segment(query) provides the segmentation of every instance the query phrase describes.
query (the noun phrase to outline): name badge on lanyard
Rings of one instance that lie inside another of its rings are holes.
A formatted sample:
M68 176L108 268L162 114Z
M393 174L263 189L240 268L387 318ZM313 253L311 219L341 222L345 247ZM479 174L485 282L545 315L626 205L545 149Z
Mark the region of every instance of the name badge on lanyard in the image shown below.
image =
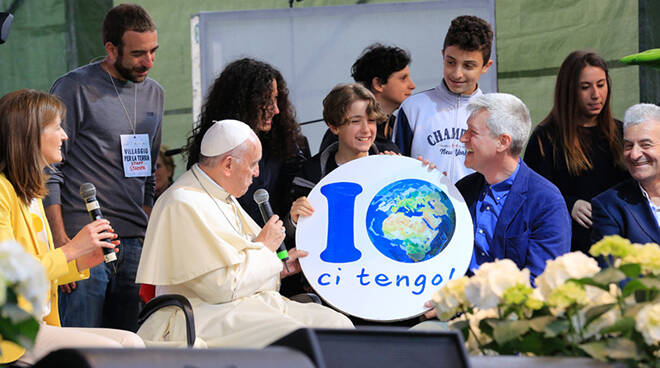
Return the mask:
M145 177L151 175L151 154L149 138L148 134L120 134L121 142L122 158L125 177Z

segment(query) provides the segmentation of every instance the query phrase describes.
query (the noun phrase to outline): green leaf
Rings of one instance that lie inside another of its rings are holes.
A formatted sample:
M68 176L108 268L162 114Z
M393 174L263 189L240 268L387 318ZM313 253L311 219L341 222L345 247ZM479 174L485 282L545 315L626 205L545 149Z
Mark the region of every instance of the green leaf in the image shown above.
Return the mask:
M566 343L563 338L547 338L542 335L544 334L533 331L531 331L519 339L511 342L515 347L518 352L531 353L537 356L552 356L561 354L565 347Z
M628 278L636 278L640 276L641 272L641 265L639 264L627 264L619 267L619 270L623 272Z
M530 329L530 325L529 321L523 320L517 320L515 321L504 321L496 325L493 330L493 337L498 344L503 344L511 340L515 339L519 337L525 333Z
M40 326L36 319L32 318L33 319L25 320L16 325L19 331L20 345L26 348L31 348L35 340Z
M31 319L34 317L32 315L17 305L5 304L2 308L3 316L8 317L12 324L16 324L21 322L25 320Z
M613 359L618 360L630 359L635 360L639 360L639 353L636 344L632 340L625 338L608 339L606 348L607 356Z
M605 341L597 341L595 342L587 343L578 345L578 347L584 351L590 356L595 359L602 361L607 361L607 345Z
M515 312L516 310L516 306L513 305L511 306L506 307L502 313L503 318L505 318L506 319L510 314Z
M638 280L645 286L649 289L651 289L660 290L660 280L654 278L646 277Z
M18 298L13 286L12 288L11 286L7 288L7 291L5 305L14 305L18 303Z
M630 316L626 316L616 321L612 326L610 326L605 328L600 331L601 333L605 334L619 332L623 334L629 333L633 331L635 327L635 318Z
M616 304L615 303L611 303L609 304L605 304L596 306L588 309L585 313L585 318L586 320L585 327L587 326L596 319L613 308Z
M645 286L640 279L636 279L638 280L632 280L626 284L622 292L622 296L625 298L632 294L636 291L643 290L649 290L649 288Z
M626 275L621 271L615 268L607 268L594 275L593 280L598 283L603 284L617 283L625 279Z
M533 330L539 332L543 332L548 324L553 321L557 318L551 315L547 315L549 316L544 316L533 318L529 320L530 326Z
M614 339L604 340L579 345L579 348L583 350L596 359L603 361L607 361L607 357L616 360L624 360L628 359L633 360L640 360L640 353L636 344L632 340L625 338L612 338Z
M469 322L466 320L460 320L452 322L449 325L450 328L461 331L465 329L468 329L469 325Z
M642 309L646 306L652 304L649 302L640 302L642 303L638 303L628 306L624 309L624 314L622 314L626 317L630 317L635 318L638 313Z
M492 336L493 332L493 327L499 323L499 320L495 318L485 318L480 321L478 326L480 331L490 336Z
M25 336L33 341L36 337L40 327L39 323L36 319L32 318L33 319L23 321L17 325L21 335Z
M569 279L565 281L567 282L571 281L580 285L589 285L608 291L610 287L606 284L598 282L592 278L581 278L579 279Z
M570 325L568 320L557 319L547 325L544 331L546 337L555 337L562 334L566 333L569 329Z
M545 304L544 304L542 308L538 310L534 310L532 313L532 318L551 315L551 312L549 307Z
M3 340L11 341L18 344L20 343L19 338L19 331L17 327L11 322L9 318L5 317L0 317L0 334Z
M3 340L10 341L24 347L29 348L32 346L38 332L40 326L38 321L32 316L28 314L29 318L23 319L19 322L15 322L8 316L4 315L0 315L0 335ZM4 305L2 308L2 313L7 310L8 305Z

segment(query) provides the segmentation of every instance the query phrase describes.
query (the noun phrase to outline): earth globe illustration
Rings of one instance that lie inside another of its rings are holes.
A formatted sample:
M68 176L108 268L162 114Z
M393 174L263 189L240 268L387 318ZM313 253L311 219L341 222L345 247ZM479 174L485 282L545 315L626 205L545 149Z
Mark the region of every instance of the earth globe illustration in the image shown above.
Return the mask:
M368 208L366 218L367 233L375 247L384 255L393 260L405 263L423 262L436 256L448 245L455 231L456 214L451 201L444 191L429 182L417 179L406 179L394 182L386 186L375 195Z

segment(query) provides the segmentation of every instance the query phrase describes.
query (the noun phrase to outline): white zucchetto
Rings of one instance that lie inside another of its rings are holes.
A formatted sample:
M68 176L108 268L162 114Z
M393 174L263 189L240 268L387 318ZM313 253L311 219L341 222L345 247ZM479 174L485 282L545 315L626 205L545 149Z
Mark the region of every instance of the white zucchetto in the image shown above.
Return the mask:
M214 124L207 130L202 139L200 152L203 156L210 157L221 155L228 152L238 146L250 137L253 133L252 129L246 124L240 121L228 119L229 120L214 121Z

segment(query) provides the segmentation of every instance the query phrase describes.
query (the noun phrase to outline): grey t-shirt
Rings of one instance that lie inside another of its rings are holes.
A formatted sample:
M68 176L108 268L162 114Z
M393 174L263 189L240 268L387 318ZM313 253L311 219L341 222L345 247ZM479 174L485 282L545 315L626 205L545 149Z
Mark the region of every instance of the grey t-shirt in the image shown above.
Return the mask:
M62 147L63 161L55 165L47 184L49 192L43 205L61 204L63 219L68 236L72 237L91 220L79 193L80 185L86 182L94 184L97 190L97 198L105 218L109 219L116 233L121 237L144 237L148 218L141 206L153 206L156 163L161 141L161 123L163 115L164 89L155 81L149 78L140 84L113 79L117 92L111 82L110 76L97 62L78 68L60 77L51 88L51 93L59 97L67 107L66 118L63 125L68 137ZM151 176L125 178L121 152L120 134L133 134L134 105L138 105L135 134L148 134L151 152ZM127 116L122 101L131 120ZM137 86L137 101L135 94ZM116 92L121 96L121 102Z

